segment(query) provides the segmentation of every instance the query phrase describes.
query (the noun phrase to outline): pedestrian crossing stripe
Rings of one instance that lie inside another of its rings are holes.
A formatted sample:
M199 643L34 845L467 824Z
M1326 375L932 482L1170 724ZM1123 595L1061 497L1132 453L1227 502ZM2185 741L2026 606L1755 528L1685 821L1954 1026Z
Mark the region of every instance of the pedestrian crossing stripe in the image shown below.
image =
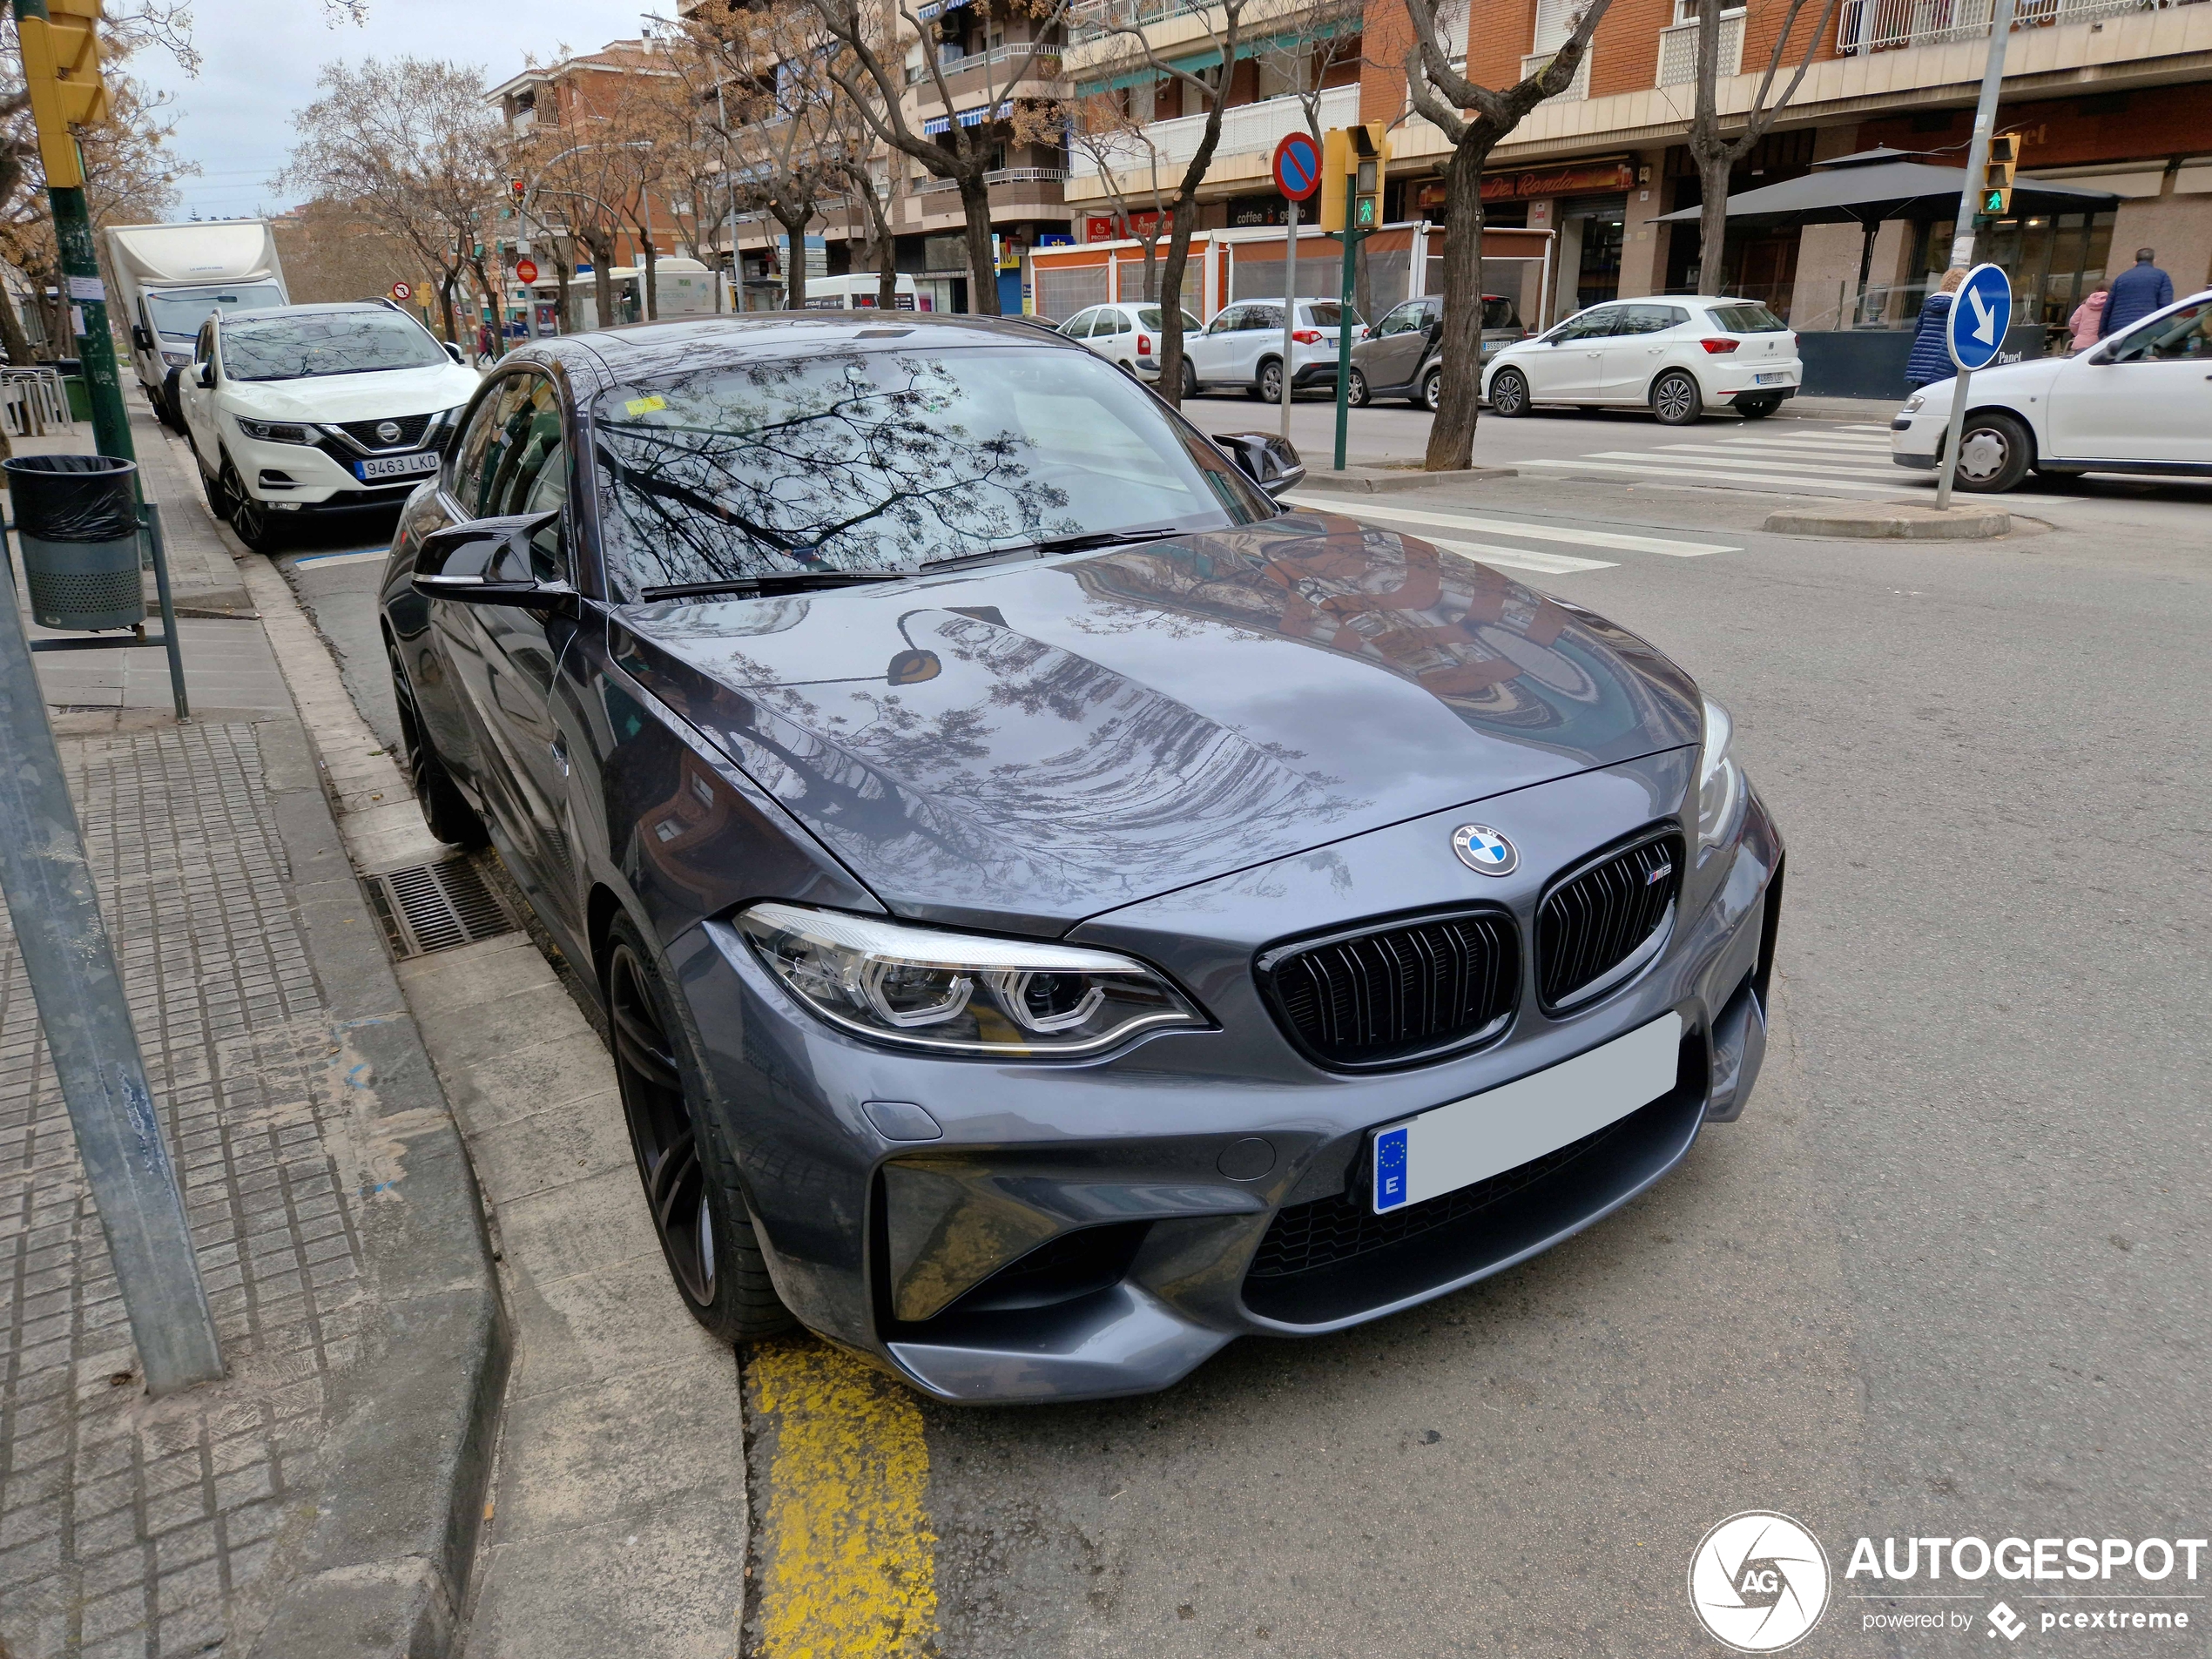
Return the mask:
M1762 434L1757 436L1740 436L1718 440L1718 447L1743 447L1781 448L1817 452L1876 452L1887 450L1892 446L1887 439L1829 438L1817 439L1777 435Z
M1435 538L1433 546L1493 565L1554 575L1572 574L1617 567L1617 562L1585 559L1495 544Z
M1721 457L1722 464L1730 468L1804 475L1811 458L1758 453ZM1656 470L1672 470L1684 462L1678 454L1648 451L1593 451L1585 458L1595 460L1646 462ZM1897 470L1892 464L1873 469L1839 458L1822 464L1821 475L1832 474L1868 478L1892 476Z
M1676 462L1640 466L1614 462L1567 460L1563 461L1521 461L1514 463L1523 472L1548 471L1598 473L1691 482L1716 482L1760 486L1774 493L1881 495L1892 493L1898 485L1850 482L1834 479L1790 473L1766 474L1692 468ZM1793 483L1802 487L1794 491L1786 487Z
M1373 519L1514 536L1522 539L1689 558L1743 550L1740 547L1503 520L1472 513L1447 514L1410 508L1355 506L1343 500L1306 493L1291 494L1285 498L1293 504L1365 520Z

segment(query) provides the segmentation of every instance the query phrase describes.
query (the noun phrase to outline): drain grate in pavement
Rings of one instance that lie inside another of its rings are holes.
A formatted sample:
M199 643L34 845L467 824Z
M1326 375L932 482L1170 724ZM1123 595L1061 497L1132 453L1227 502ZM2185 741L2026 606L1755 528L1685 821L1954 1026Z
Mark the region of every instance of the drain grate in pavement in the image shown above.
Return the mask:
M394 959L403 960L516 932L516 923L469 860L455 859L361 877L362 887L384 928Z

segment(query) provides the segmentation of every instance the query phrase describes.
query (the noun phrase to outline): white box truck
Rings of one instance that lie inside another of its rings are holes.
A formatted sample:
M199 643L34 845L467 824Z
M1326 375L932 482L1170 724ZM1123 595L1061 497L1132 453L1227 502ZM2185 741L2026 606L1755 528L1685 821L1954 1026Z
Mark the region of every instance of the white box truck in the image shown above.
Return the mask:
M174 401L175 373L190 361L193 341L207 316L215 310L280 307L289 303L273 231L265 219L111 226L107 231L110 267L119 292L110 296L111 318L118 323L127 320L132 360L138 379L158 414L174 428L181 419Z

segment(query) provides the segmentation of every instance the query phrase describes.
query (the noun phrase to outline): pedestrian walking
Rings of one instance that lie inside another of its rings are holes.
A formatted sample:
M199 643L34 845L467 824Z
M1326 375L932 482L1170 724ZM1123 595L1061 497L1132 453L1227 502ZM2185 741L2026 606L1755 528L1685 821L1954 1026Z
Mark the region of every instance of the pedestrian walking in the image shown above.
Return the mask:
M489 323L480 323L477 334L477 354L480 358L488 360L492 356L493 341Z
M2099 330L2099 338L2107 337L2172 303L2175 292L2170 276L2155 265L2155 249L2146 247L2137 250L2134 265L2111 282Z
M1919 316L1905 374L1909 391L1916 391L1931 383L1955 376L1946 339L1946 327L1956 290L1960 287L1967 272L1962 267L1952 267L1946 272L1936 290L1927 295Z
M2069 319L2069 354L2076 354L2094 346L2100 338L2102 317L2108 300L2108 289L2101 287L2089 294L2075 309Z

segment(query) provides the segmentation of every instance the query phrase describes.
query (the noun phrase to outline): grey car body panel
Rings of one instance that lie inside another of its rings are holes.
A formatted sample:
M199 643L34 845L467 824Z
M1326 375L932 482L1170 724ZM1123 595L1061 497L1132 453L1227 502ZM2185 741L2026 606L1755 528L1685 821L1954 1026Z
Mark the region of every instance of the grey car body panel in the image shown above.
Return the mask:
M1782 846L1756 794L1722 846L1694 851L1698 695L1688 678L1635 636L1480 566L1325 515L873 588L729 603L610 606L597 564L590 479L572 470L566 527L581 605L543 620L555 640L543 718L566 752L556 798L524 802L502 758L517 739L462 684L466 633L434 622L408 583L415 544L459 511L440 481L409 502L386 575L386 626L428 727L564 951L590 964L611 914L626 910L660 954L715 1126L732 1150L779 1295L803 1322L947 1400L1051 1399L1139 1393L1167 1385L1238 1335L1339 1329L1493 1274L1610 1212L1680 1160L1706 1119L1740 1112L1763 1052L1764 934ZM1624 984L1554 1020L1526 987L1511 1025L1478 1050L1401 1069L1347 1076L1304 1059L1259 999L1251 961L1266 946L1339 925L1481 900L1511 911L1527 941L1547 880L1627 833L1684 820L1692 855L1664 947ZM943 1059L846 1036L802 1009L729 924L744 904L771 898L1113 947L1147 959L1184 984L1212 1022L1076 1062ZM1569 1058L1674 1009L1685 1022L1681 1082L1590 1152L1409 1251L1396 1245L1293 1295L1246 1278L1255 1249L1280 1207L1344 1191L1375 1127ZM563 384L570 455L589 455L589 401L624 360L670 364L706 347L774 352L873 327L865 317L665 325L544 343L521 354ZM1110 1284L1033 1308L978 1300L1024 1252L1086 1236L1132 1241ZM1522 857L1509 878L1479 876L1453 857L1450 831L1473 816L1510 836ZM887 709L887 659L913 647L938 653L937 678L897 689L889 736L865 730ZM898 332L970 344L1034 331L901 320ZM927 1121L936 1139L891 1139L878 1127Z

